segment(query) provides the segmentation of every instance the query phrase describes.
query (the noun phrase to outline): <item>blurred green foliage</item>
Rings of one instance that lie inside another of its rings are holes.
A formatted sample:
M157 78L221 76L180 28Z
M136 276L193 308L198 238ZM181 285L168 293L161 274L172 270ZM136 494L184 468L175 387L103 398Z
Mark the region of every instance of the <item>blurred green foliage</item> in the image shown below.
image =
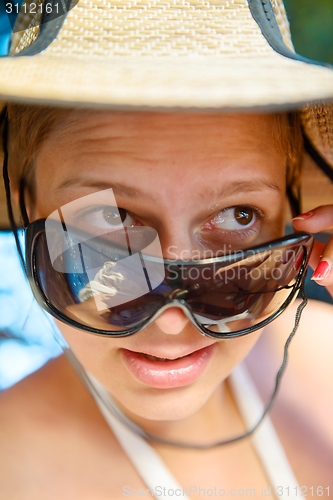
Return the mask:
M315 60L328 62L333 64L333 0L284 0L286 9L290 23L291 31L295 49L298 53Z

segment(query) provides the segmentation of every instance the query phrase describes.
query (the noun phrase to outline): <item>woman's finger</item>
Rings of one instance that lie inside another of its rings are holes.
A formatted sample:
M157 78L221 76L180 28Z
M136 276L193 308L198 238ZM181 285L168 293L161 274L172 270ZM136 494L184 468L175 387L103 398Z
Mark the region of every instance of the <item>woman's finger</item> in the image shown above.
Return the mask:
M307 213L301 214L293 219L293 222L295 229L312 233L316 233L333 229L333 205L325 205L316 208Z
M325 245L324 243L317 241L315 241L313 249L310 257L309 264L313 271L316 269L319 263L324 251Z
M331 237L327 244L324 247L321 254L320 259L314 271L312 278L314 280L318 283L325 286L333 285L333 237Z
M331 237L326 245L316 241L314 247L310 260L310 265L314 270L314 272L311 279L314 280L318 284L326 287L333 297L333 237ZM333 229L333 205L329 205L319 207L307 213L302 214L293 219L294 228L299 231L304 231L314 233Z

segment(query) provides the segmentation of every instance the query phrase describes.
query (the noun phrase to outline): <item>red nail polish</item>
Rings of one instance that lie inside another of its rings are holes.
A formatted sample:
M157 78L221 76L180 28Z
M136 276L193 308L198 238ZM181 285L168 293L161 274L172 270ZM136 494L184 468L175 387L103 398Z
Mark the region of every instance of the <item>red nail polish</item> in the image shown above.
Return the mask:
M311 279L316 280L321 280L327 278L330 273L331 268L331 264L326 260L322 260L318 265L313 274L311 278Z
M301 214L297 216L292 219L293 221L296 220L304 220L310 218L313 214L313 212L311 211L309 212L308 212Z

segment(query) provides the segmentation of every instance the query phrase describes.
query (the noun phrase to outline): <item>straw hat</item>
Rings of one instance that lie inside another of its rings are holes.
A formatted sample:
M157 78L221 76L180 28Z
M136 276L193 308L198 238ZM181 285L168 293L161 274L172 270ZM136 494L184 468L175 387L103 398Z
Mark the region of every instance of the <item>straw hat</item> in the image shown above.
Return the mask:
M0 58L0 100L62 105L82 105L114 109L245 110L270 110L300 108L304 131L325 162L327 173L333 172L333 70L299 56L294 51L282 0L79 0L52 0L40 0L36 1L26 0L18 16L11 39L9 57ZM327 178L323 184L332 200L333 191ZM65 4L71 10L63 12ZM0 213L0 226L4 224Z

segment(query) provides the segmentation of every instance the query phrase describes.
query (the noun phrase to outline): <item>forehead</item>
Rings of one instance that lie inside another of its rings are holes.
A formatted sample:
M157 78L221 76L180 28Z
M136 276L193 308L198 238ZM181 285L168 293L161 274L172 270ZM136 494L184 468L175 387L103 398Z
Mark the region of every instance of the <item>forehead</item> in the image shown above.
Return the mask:
M209 155L235 155L250 154L254 152L269 156L278 148L283 154L282 133L278 126L279 122L274 115L264 114L177 113L115 112L72 111L55 124L46 142L47 148L50 154L67 155L100 155L112 153L114 161L119 156L141 155L148 160L164 155L168 156L173 155L178 157L191 156L193 161Z
M175 135L181 134L185 136L199 131L208 137L208 133L219 134L231 134L254 136L261 133L268 137L273 138L277 120L275 114L223 113L186 113L179 112L175 113L165 112L103 112L88 110L73 110L64 115L59 113L59 120L53 128L52 137L63 137L70 131L72 139L77 138L87 133L94 137L99 135L109 127L109 134L116 136L120 134L125 137L149 134L153 138L157 138L162 134L165 140Z
M237 191L240 184L244 187L244 182L253 184L278 185L283 192L286 166L285 156L279 145L276 120L273 115L256 114L180 113L147 113L131 112L121 113L80 111L70 113L58 122L43 145L37 157L36 172L36 187L39 194L47 187L49 193L55 192L61 196L79 196L77 185L98 189L118 185L146 191L152 188L170 201L175 197L195 197L204 189L207 193L218 186L221 193L227 185L232 184L232 190Z

